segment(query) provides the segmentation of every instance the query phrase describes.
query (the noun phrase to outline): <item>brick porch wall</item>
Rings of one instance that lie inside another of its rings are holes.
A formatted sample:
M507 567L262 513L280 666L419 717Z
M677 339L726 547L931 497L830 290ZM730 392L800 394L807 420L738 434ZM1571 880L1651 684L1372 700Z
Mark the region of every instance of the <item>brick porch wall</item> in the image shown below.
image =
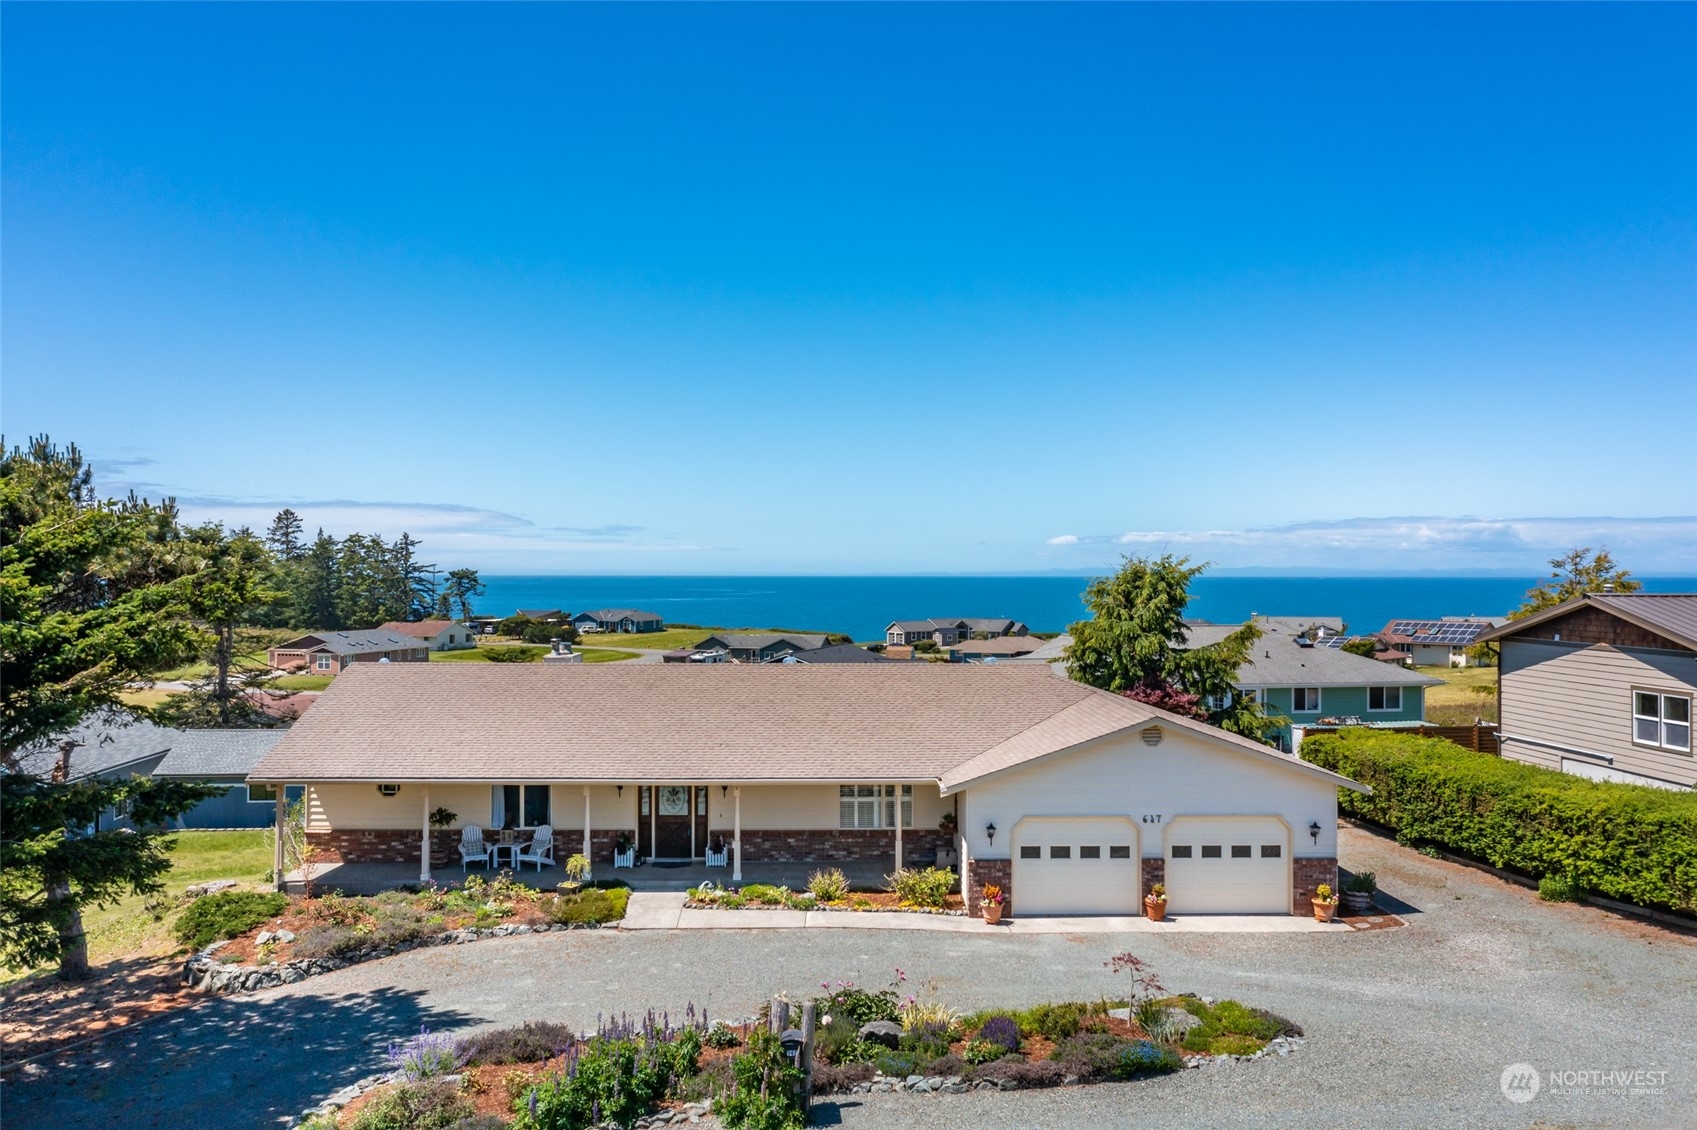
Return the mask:
M634 845L636 830L613 830L591 829L591 865L611 865L618 838L623 833ZM556 862L562 864L573 855L581 852L583 840L582 830L566 830L556 829L554 833L554 853Z
M1296 915L1307 915L1312 913L1312 900L1319 884L1330 884L1336 891L1338 885L1337 858L1295 858L1293 862L1293 900L1292 913Z
M1015 911L1014 892L1012 886L1012 859L992 859L986 860L972 859L967 862L967 913L975 917L981 913L983 885L992 884L1001 887L1004 897L1004 915L1011 917Z
M744 828L742 832L743 862L848 862L894 860L894 829L862 830L759 830ZM903 864L911 865L934 858L938 850L952 845L952 836L938 829L903 829ZM728 831L715 828L713 836L723 836L728 847L732 839Z

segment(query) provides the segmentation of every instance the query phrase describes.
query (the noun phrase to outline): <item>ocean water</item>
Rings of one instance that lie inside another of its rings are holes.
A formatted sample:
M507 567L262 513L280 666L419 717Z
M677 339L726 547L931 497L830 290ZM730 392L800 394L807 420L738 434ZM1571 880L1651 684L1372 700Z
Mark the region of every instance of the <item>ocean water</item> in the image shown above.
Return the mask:
M625 607L655 611L671 622L731 627L806 629L846 633L861 641L880 639L890 620L953 616L1006 617L1024 621L1035 631L1059 631L1086 614L1080 597L1089 578L1044 575L981 577L943 576L750 577L674 576L487 576L487 593L474 603L479 614L509 615L518 608L558 608L574 613L588 608ZM1435 618L1447 615L1499 616L1516 607L1539 578L1467 577L1202 577L1196 582L1189 617L1236 623L1254 614L1340 616L1352 631L1375 632L1394 618ZM1643 578L1647 591L1697 591L1697 577Z

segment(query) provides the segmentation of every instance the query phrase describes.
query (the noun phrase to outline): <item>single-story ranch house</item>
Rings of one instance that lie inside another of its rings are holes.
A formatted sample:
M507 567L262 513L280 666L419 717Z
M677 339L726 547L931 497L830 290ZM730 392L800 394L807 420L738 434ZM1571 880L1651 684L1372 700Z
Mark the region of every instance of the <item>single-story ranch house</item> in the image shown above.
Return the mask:
M335 862L417 863L428 877L431 848L451 853L464 826L552 828L558 859L582 850L603 867L622 836L650 860L700 860L713 843L726 845L731 881L739 881L744 861L873 861L896 868L952 848L961 863L963 893L975 909L987 881L1008 890L1012 914L1139 914L1144 890L1164 881L1172 913L1306 913L1316 885L1336 882L1336 789L1361 786L1274 749L1027 666L890 664L836 665L358 666L344 674L252 771L251 783L307 787L308 838ZM439 805L457 814L452 826L433 832L427 818Z
M596 609L579 613L571 618L571 622L580 632L629 633L658 632L664 630L664 620L659 614L636 609Z
M355 631L315 632L268 650L268 663L275 669L334 675L353 663L388 661L392 663L428 661L430 649L423 641L401 632L373 629Z
M381 624L379 630L410 636L422 642L432 651L441 651L471 648L476 646L475 634L471 626L452 620L426 620L417 622L395 621Z
M789 655L817 650L825 646L827 637L823 634L785 633L725 632L710 636L696 645L696 650L701 652L724 651L731 661L742 663L757 663L777 661Z

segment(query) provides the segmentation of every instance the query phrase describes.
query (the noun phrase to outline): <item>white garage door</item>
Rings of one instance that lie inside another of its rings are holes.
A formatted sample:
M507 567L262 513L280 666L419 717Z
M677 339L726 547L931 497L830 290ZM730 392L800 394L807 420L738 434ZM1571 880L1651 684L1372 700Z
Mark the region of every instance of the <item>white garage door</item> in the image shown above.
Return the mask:
M1290 913L1292 894L1289 872L1289 831L1280 819L1268 817L1184 817L1174 820L1166 831L1165 881L1169 913Z
M1020 917L1071 915L1130 915L1138 912L1140 865L1136 827L1127 816L1074 818L1025 818L1015 827L1013 846L1013 912Z

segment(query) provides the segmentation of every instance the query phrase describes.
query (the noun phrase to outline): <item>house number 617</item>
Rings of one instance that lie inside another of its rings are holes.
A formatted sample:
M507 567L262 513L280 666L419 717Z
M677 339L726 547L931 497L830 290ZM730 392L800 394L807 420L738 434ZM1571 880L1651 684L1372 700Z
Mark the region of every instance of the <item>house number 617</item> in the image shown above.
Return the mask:
M1161 824L1163 819L1163 814L1144 814L1141 821L1145 824Z

